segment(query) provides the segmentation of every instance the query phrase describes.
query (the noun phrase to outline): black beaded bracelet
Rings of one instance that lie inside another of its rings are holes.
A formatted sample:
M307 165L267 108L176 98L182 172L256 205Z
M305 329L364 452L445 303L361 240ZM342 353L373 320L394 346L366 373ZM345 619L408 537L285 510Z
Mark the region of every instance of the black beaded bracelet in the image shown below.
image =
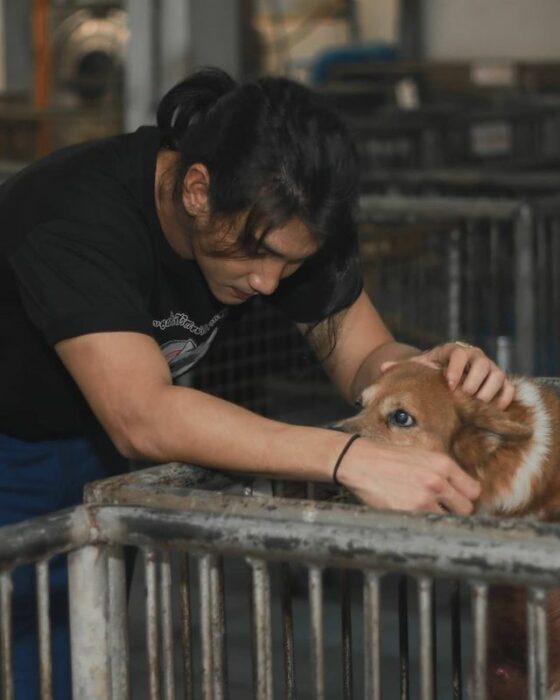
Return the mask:
M354 441L361 437L359 434L355 433L349 439L344 446L339 455L333 470L333 474L332 478L334 483L339 486L342 486L337 477L337 473L339 469L343 459L347 452L350 447Z

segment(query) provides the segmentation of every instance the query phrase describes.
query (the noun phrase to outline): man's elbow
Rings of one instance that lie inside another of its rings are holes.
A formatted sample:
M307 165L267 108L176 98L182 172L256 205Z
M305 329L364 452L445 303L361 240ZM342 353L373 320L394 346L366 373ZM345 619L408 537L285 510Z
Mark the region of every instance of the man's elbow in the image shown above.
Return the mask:
M143 460L148 458L142 445L139 439L133 435L130 431L120 429L108 428L107 432L115 448L122 457L129 460Z
M158 460L160 456L154 446L151 437L155 431L142 417L130 415L130 414L120 416L113 414L109 420L105 422L105 429L114 446L121 456L129 460Z

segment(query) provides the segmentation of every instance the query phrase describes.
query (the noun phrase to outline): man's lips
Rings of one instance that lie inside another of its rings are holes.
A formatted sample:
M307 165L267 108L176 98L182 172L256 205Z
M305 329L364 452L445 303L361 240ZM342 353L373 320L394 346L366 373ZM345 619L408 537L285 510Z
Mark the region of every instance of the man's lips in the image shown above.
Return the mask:
M235 288L232 288L233 294L239 299L243 301L247 301L250 297L254 295L254 293L246 293L242 291Z

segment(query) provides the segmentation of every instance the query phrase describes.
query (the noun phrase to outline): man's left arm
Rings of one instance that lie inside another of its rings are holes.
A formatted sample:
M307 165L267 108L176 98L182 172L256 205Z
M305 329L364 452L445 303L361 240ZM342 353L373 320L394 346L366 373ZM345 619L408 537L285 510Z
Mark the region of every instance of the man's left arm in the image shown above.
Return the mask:
M455 390L458 386L467 393L487 402L496 399L498 408L505 409L511 402L515 394L514 386L501 369L478 348L461 342L447 342L423 352L417 348L397 342L389 331L364 291L348 309L339 313L334 319L336 330L336 343L331 353L328 326L328 321L324 321L308 333L310 343L322 362L326 371L343 396L350 402L355 402L365 388L373 383L389 364L409 360L442 368L451 390ZM299 325L300 330L305 333L309 327Z
M355 402L365 388L374 382L381 372L381 367L384 362L405 360L421 353L417 348L399 343L395 340L364 291L348 309L337 314L334 318L336 343L331 353L331 343L328 325L328 321L323 321L310 331L308 326L301 324L297 326L307 337L314 351L322 361L324 368L334 384L349 402Z

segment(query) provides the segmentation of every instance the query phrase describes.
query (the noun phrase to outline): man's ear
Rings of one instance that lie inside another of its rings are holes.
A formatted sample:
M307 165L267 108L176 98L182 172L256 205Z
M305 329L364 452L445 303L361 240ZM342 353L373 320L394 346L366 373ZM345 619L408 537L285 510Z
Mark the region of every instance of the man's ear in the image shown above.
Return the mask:
M209 209L209 196L210 176L208 170L204 164L198 163L194 163L188 169L183 179L182 198L183 205L188 214L194 217L207 216Z

